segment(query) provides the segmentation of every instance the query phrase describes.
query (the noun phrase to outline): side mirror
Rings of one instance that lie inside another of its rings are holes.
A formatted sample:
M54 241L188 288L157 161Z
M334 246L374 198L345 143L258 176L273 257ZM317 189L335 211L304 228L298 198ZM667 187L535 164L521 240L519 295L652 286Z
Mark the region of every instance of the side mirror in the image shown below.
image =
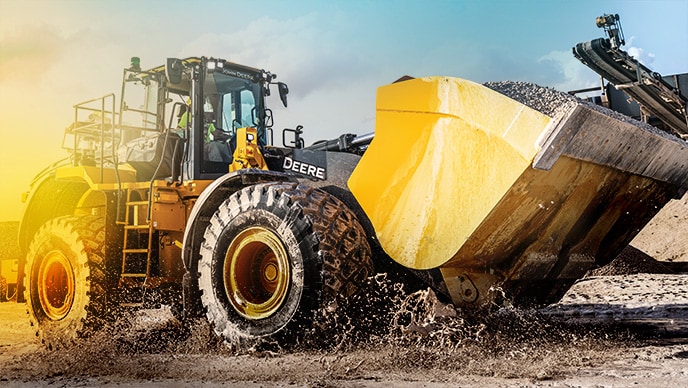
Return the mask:
M182 77L182 72L183 68L181 60L174 58L167 58L167 62L165 70L166 76L168 80L171 84L177 84L181 83Z
M297 148L304 148L304 141L301 137L303 126L297 125L296 129L284 128L282 133L283 143L284 147ZM289 139L287 138L288 134L293 136Z
M285 108L286 106L287 108L287 95L289 91L288 87L285 83L279 82L277 84L280 97L281 100Z

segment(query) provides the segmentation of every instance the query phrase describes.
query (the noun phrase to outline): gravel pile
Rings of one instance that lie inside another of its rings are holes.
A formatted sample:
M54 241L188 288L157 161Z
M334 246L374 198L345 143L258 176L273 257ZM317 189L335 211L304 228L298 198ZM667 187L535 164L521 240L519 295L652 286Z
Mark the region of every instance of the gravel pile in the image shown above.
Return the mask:
M671 274L675 273L672 269L636 248L628 245L617 257L605 266L589 271L588 276L603 276L632 275L641 273L658 274Z
M546 115L553 118L558 119L577 105L584 105L591 109L616 119L623 122L631 124L642 129L672 140L681 142L685 144L687 141L659 129L653 126L607 108L580 99L567 93L562 92L554 89L537 85L532 83L516 81L502 81L498 82L488 82L483 85L521 103Z
M574 107L583 101L574 96L549 88L544 87L531 83L515 81L502 81L500 82L490 82L483 84L487 87L542 113L550 117L557 118L569 111Z

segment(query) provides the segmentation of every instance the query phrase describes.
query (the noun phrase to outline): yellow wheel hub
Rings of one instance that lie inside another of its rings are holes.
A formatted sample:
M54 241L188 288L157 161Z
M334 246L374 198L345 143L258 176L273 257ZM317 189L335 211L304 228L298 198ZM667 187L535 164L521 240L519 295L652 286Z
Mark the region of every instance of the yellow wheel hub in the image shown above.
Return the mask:
M41 305L47 317L52 320L59 320L65 317L70 310L74 299L75 289L75 283L73 270L69 260L60 252L55 250L47 253L44 258L39 269L38 280L38 294Z
M235 310L244 318L254 320L266 318L275 313L281 306L289 291L290 275L289 259L283 244L273 232L261 227L253 227L245 230L235 237L228 249L226 254L223 274L226 294Z

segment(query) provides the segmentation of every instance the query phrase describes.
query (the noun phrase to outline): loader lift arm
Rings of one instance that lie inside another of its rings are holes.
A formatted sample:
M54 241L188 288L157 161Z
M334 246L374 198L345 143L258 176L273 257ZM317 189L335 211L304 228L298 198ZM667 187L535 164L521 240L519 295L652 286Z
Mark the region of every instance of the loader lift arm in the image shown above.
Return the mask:
M685 138L688 134L688 100L685 95L687 91L680 91L676 81L676 88L666 82L661 75L651 70L620 48L625 42L621 28L618 15L604 15L596 19L597 26L603 28L608 38L600 38L590 41L576 44L573 48L573 55L587 66L614 85L618 90L622 90L630 97L638 102L645 114L656 116L676 134Z
M373 132L358 136L354 134L344 134L335 139L317 142L310 146L306 147L306 149L314 151L331 151L348 152L361 155L363 154L374 137L374 132Z

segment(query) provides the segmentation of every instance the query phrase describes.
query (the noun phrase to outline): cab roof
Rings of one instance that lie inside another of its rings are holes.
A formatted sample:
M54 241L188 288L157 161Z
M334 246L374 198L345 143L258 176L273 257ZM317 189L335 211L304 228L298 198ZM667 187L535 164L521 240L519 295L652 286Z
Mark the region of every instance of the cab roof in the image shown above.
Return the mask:
M219 58L207 57L188 57L183 59L180 59L182 63L187 64L196 64L201 63L202 59L205 58L209 60L214 60L223 62L225 66L227 66L245 71L256 73L264 72L264 70L252 67L239 64ZM146 72L151 72L160 73L165 71L166 65L161 65L148 70Z

